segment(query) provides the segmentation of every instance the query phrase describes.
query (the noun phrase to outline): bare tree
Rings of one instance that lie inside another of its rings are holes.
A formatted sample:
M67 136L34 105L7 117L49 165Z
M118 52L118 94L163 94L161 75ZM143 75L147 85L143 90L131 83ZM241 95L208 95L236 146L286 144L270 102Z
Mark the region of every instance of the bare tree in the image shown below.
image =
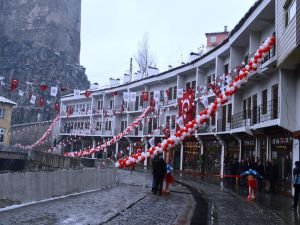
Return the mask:
M145 76L149 75L148 74L147 70L148 66L152 66L154 65L154 61L153 57L150 52L150 48L148 35L149 34L145 33L141 42L139 42L138 51L136 55L135 56L135 60L139 67L140 72Z

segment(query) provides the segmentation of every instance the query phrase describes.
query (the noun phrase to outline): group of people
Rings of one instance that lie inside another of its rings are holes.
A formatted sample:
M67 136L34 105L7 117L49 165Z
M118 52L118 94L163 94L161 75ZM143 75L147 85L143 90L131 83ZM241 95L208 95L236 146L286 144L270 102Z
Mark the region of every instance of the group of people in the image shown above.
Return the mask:
M155 156L152 162L152 168L153 168L152 172L153 176L152 187L152 191L155 195L156 194L162 195L162 192L166 192L167 193L169 192L168 187L169 189L169 184L174 183L174 177L173 177L171 172L173 169L167 160L167 164L165 161L162 154L157 154L159 155ZM166 184L164 191L163 189L164 179Z
M232 175L237 175L237 176L250 169L254 170L263 177L265 190L268 193L275 193L276 189L276 182L278 179L278 168L276 164L272 161L267 161L266 165L264 166L262 162L257 157L256 160L252 159L246 160L242 160L240 163L237 158L233 160L228 162L226 166L227 170L226 173ZM264 186L262 180L259 180L258 184L258 188L260 189ZM243 186L243 180L238 183Z

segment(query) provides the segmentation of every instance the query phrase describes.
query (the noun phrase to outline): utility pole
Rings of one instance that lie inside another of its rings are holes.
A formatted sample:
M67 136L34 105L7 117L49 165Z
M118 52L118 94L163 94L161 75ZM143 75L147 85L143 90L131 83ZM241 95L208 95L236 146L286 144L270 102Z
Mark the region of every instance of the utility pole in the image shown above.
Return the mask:
M130 59L130 68L129 72L130 78L130 83L132 80L132 56Z

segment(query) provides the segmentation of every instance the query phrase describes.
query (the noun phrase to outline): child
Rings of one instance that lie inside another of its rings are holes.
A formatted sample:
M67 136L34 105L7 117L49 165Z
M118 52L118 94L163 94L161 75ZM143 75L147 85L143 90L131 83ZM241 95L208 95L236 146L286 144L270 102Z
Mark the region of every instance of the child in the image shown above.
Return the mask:
M166 184L164 192L165 192L169 193L168 186L169 188L169 184L173 184L174 182L174 178L171 173L171 171L174 169L169 165L171 164L167 163L166 168L166 176L165 178Z

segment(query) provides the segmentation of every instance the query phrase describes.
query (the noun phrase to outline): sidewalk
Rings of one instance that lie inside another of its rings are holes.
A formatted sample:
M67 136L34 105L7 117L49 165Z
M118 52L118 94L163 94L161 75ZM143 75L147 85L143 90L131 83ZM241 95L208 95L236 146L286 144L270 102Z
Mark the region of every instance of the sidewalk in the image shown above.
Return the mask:
M211 215L210 224L259 224L263 225L270 224L299 225L300 223L300 210L294 211L291 208L292 202L292 198L277 194L268 194L263 191L259 191L256 196L256 201L247 201L248 189L245 187L237 187L233 185L228 185L227 182L223 182L217 177L212 176L208 177L198 176L194 174L178 173L176 177L178 181L198 188L199 192L205 197L209 204L210 214ZM184 176L180 175L184 174Z

